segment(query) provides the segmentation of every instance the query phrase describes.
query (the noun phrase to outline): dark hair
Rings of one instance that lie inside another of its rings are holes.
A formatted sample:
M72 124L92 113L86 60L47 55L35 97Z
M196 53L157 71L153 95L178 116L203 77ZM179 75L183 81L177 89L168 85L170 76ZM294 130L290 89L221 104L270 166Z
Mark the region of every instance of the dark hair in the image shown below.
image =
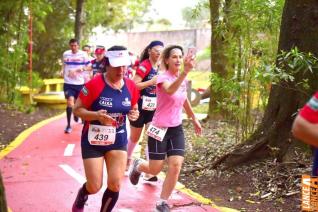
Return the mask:
M115 45L116 46L113 46L106 50L109 51L114 51L118 50L119 51L123 50L127 50L127 48L123 46L119 46Z
M74 43L75 43L79 44L78 40L74 38L73 38L69 40L69 44Z
M102 45L97 45L96 48L97 50L97 48L104 49L106 48Z
M168 69L168 67L166 63L165 64L165 60L169 58L172 50L175 49L180 49L182 53L182 57L184 54L184 52L182 47L178 45L171 45L167 47L163 50L163 51L161 55L161 59L162 57L161 61L162 65L167 69Z
M143 60L149 59L149 54L148 50L149 50L155 46L160 45L160 46L164 46L163 42L156 40L153 41L145 47L145 48L142 52L140 58L140 62L145 61Z
M85 45L81 48L84 49L86 47L91 48L91 46L86 44L87 45Z

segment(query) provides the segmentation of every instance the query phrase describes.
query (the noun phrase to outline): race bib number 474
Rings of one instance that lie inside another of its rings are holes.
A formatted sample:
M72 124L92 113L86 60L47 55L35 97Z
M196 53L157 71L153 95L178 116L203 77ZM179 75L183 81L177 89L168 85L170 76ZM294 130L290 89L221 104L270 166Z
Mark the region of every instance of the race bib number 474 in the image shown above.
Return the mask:
M116 128L113 126L92 125L89 125L88 136L88 140L91 145L107 145L114 144L116 136Z
M168 128L157 127L151 124L150 125L147 130L147 135L159 141L163 141L163 139L166 133Z

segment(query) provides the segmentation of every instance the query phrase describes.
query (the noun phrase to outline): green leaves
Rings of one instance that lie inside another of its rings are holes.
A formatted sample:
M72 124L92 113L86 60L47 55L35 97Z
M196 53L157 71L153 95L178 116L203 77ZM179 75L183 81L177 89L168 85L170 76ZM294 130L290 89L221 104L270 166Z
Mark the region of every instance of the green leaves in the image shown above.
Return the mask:
M2 0L0 3L0 44L2 48L0 48L0 96L12 100L16 96L14 87L25 83L28 66L28 61L27 57L28 51L28 38L29 14L30 8L32 9L33 25L33 72L37 73L33 79L54 77L61 69L61 63L60 59L63 53L68 47L68 42L74 35L75 0L71 1L49 0L34 0L30 1L20 0L13 1L7 0ZM138 0L134 1L122 0L112 0L108 1L100 0L87 0L84 9L85 16L84 31L84 40L88 40L93 28L101 25L107 29L122 30L130 29L135 22L142 21L142 17L144 13L149 8L150 0ZM34 84L38 84L37 79Z
M306 93L310 87L309 83L309 78L315 76L313 77L318 77L318 71L317 73L318 63L318 58L311 53L300 52L296 46L288 52L282 51L277 57L277 62L273 69L272 73L274 77L272 78L275 83L282 82L294 82L295 80L296 88L301 91Z

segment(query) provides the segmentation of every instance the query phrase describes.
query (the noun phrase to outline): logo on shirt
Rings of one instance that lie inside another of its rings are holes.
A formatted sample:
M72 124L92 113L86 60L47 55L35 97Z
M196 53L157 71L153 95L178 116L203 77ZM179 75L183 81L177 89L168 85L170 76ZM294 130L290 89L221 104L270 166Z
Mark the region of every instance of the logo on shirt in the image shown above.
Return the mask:
M126 130L122 129L116 133L120 134L125 133L125 131Z
M315 96L313 97L309 100L308 105L312 110L317 111L318 109L318 100Z
M124 101L123 100L122 105L127 107L130 106L131 106L131 102L128 98L127 96Z
M97 127L92 127L92 132L94 132L99 133L100 131L101 130Z
M142 72L146 73L147 69L143 66L139 66L139 68Z
M86 87L85 86L82 88L82 92L84 96L87 96L88 95L88 91Z
M112 105L112 98L100 97L99 103L101 106L108 107L112 107L113 103Z
M109 115L116 120L116 128L118 128L125 125L125 119L126 119L125 115L124 115L121 113L110 113L107 115ZM118 131L117 133L119 133Z

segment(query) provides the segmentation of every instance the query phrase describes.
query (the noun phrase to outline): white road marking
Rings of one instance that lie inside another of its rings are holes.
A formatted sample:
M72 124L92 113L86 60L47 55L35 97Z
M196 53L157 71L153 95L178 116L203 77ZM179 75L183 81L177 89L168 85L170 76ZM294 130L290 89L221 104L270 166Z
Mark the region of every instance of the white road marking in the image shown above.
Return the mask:
M78 173L71 167L68 165L64 164L60 164L59 167L60 167L68 174L72 177L76 179L76 181L77 181L81 184L85 183L86 181L85 177L84 177Z
M83 184L86 182L86 178L74 170L73 168L66 164L60 164L59 167L60 167L68 174L72 177L78 182L82 185ZM106 186L107 185L103 184L101 190L104 191L106 190ZM105 174L104 172L104 177L106 178Z
M64 151L64 156L72 156L73 155L73 151L75 147L75 144L68 144Z

